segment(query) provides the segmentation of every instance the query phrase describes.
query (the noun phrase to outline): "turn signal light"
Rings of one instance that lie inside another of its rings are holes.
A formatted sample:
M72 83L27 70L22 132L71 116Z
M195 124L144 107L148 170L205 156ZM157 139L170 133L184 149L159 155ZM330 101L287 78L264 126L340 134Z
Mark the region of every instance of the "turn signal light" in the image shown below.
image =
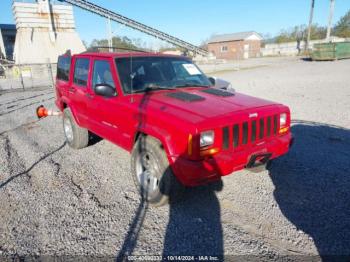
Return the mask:
M192 134L189 134L188 141L188 155L191 156L193 151L193 144L192 140L193 140Z
M287 132L289 129L289 127L282 127L284 128L280 128L279 133L279 134L283 134Z
M217 154L220 150L219 148L209 148L211 149L201 150L200 152L200 156L204 156L213 155Z

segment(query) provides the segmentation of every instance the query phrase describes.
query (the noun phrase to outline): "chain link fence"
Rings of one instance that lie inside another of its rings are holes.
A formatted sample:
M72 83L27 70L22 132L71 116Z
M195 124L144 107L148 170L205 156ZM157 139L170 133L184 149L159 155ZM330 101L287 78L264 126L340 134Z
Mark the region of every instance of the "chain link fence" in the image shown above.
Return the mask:
M24 64L18 65L12 64L0 65L0 91L16 89L24 89L22 90L33 88L50 88L54 86L55 76L56 76L57 64Z

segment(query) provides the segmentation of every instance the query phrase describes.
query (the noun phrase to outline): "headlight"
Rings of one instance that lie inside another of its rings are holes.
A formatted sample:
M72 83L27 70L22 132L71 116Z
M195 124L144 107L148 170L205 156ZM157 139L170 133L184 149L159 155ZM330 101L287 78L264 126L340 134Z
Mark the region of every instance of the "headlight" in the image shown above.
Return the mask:
M282 127L286 126L287 120L287 114L286 113L282 113L281 115L280 113L280 127Z
M214 142L214 131L205 131L200 134L200 145L201 149L203 147L212 145Z

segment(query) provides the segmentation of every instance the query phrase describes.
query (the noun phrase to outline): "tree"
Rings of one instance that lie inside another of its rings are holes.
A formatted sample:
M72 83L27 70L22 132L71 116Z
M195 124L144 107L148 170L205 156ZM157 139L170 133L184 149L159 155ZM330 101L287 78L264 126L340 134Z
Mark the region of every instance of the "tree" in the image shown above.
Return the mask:
M125 36L124 37L120 37L114 36L112 39L112 46L114 47L124 49L122 48L131 49L144 49L140 46L137 45L141 42L139 39L133 39L133 40ZM93 39L88 49L89 50L95 49L93 48L95 47L108 47L108 39Z
M311 40L315 40L322 39L326 38L327 32L327 28L322 26L318 26L317 24L311 26Z
M301 25L293 27L287 30L282 30L275 38L275 42L278 43L292 42L299 41L306 41L307 35L307 29L306 25ZM326 27L318 26L317 24L313 24L311 27L311 40L318 39L322 39L326 37L326 31L327 31Z
M350 37L350 9L344 16L340 18L340 19L336 25L333 30L333 35L345 38Z
M301 26L296 26L287 30L282 30L275 38L275 43L281 43L299 41L306 41L307 33L307 29L305 25L299 25ZM340 19L336 25L333 29L333 35L336 36L346 38L350 37L350 9L344 16L340 18ZM327 32L327 28L316 24L311 25L311 40L322 39L326 37Z
M84 40L82 41L85 48L88 48L88 43Z

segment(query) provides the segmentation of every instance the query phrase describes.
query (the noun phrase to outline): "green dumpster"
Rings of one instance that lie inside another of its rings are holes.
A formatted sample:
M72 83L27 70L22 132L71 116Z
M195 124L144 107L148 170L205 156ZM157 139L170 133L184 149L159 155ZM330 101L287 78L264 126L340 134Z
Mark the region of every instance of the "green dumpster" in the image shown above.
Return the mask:
M335 49L336 57L337 59L341 59L350 58L350 42L339 42L341 43L336 43L336 51Z
M350 58L350 42L340 42L338 43L327 43L315 44L313 48L313 51L311 55L312 60L317 60L315 61L324 60L332 60Z

